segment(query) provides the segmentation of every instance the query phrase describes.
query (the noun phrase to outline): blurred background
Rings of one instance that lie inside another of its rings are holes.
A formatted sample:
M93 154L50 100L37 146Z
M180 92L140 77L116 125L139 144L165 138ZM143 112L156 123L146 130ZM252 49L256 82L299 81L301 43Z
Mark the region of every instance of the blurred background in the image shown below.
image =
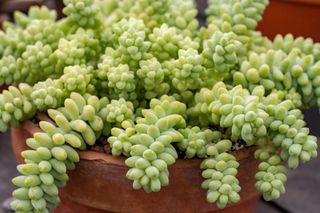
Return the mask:
M29 7L33 5L46 5L48 8L57 9L60 18L62 14L61 9L63 6L63 4L62 0L0 0L0 22L4 21L5 20L10 20L12 16L14 11L17 10L24 12L27 12Z
M288 176L288 180L286 184L287 193L283 195L280 199L270 202L265 202L261 199L256 211L258 213L284 213L288 212L293 213L318 213L320 208L320 159L319 158L300 166L296 171L289 171ZM310 36L319 41L320 35L320 21L313 23L310 20L307 25L301 21L297 23L290 17L293 16L300 18L302 14L292 14L285 17L282 15L287 11L274 12L275 10L271 7L275 7L283 2L291 2L282 0L271 0L271 6L266 12L265 19L259 27L263 33L271 38L278 32L284 33L291 32L296 36L306 35ZM5 209L14 187L11 183L11 179L18 174L15 168L17 164L11 149L11 140L10 131L4 134L0 134L0 213L4 213L11 212ZM57 9L59 16L62 17L61 8L63 7L62 0L0 0L0 23L6 20L11 20L13 11L18 10L26 12L31 5L45 5L53 9ZM304 110L305 117L312 134L320 138L320 115L318 109ZM207 0L197 0L199 11L199 19L204 23L205 17L204 10L207 4ZM317 4L307 5L314 9L315 6L320 16L320 0L308 0L307 2L318 2ZM297 5L301 8L306 5L299 5L304 1L292 0L294 2L301 2ZM310 11L309 16L310 19L316 18ZM285 23L286 21L291 22L290 28ZM274 20L279 20L283 22L275 24Z

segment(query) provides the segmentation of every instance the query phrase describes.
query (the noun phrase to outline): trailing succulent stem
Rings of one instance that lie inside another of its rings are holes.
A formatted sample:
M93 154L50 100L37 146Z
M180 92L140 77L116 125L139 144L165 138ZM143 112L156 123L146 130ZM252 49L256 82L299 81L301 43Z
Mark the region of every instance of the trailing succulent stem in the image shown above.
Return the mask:
M58 195L58 187L63 187L68 180L67 170L71 170L75 168L75 163L79 162L79 156L75 149L86 149L87 145L93 145L102 132L106 122L98 114L108 103L108 98L99 99L95 96L87 94L83 96L78 93L72 93L70 97L64 101L64 106L55 110L51 109L48 113L53 122L42 121L38 124L43 132L35 133L32 138L28 138L26 142L30 149L22 152L25 163L18 166L17 168L21 175L13 179L13 183L19 188L12 193L16 200L11 203L12 208L18 212L49 212L49 208L56 208L60 201Z

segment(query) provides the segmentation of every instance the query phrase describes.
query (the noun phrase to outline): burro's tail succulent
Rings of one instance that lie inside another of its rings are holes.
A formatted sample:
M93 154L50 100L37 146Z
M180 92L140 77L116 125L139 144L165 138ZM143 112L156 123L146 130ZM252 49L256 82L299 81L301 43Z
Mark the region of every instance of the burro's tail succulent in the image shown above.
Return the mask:
M75 168L75 163L79 162L79 156L76 149L84 150L89 145L93 145L102 133L107 121L99 116L99 112L106 108L109 102L107 98L98 99L97 97L87 94L83 96L78 93L72 93L69 98L65 100L64 106L55 110L49 110L48 113L52 121L40 121L39 126L42 131L34 134L32 138L28 138L26 142L30 149L22 152L25 163L18 166L17 168L21 175L13 179L13 183L19 188L12 193L16 200L11 203L12 208L18 212L49 212L49 209L57 207L60 201L58 195L58 187L64 186L68 180L67 170L71 170Z
M13 179L13 183L19 188L13 192L12 209L20 213L45 213L59 205L59 187L64 187L68 180L67 170L72 170L81 159L77 151L90 149L94 145L110 146L112 156L125 156L128 169L126 176L131 182L134 189L157 193L169 184L169 170L178 159L200 158L202 162L199 166L204 179L201 187L207 191L207 201L223 208L240 200L240 181L236 178L241 168L234 151L240 148L256 147L255 157L260 160L255 185L266 200L276 199L285 192L286 172L285 162L293 169L317 156L317 138L311 135L301 111L304 107L320 106L320 44L304 38L295 38L291 35L276 37L273 42L255 30L269 1L265 0L208 0L207 25L198 29L197 11L194 0L112 0L106 1L84 0L64 0L65 6L63 13L67 16L58 21L56 12L45 8L32 7L27 15L18 12L14 14L15 24L7 22L0 33L0 84L15 84L0 93L0 132L4 132L26 120L31 119L39 112L46 112L49 118L39 122L39 131L26 141L29 149L21 153L25 162L17 167L21 175Z
M286 181L285 168L282 164L284 160L289 160L289 166L295 168L300 161L305 162L316 156L316 144L313 136L309 136L307 129L296 124L291 126L290 134L285 136L279 135L284 127L275 118L280 119L283 114L282 110L289 109L293 106L289 100L283 102L275 97L262 97L258 87L251 93L239 86L231 90L227 89L223 83L219 83L211 90L205 90L195 97L193 113L198 113L197 109L204 100L200 96L210 102L212 107L201 111L214 119L207 122L220 123L224 128L213 131L212 127L202 128L195 126L187 126L188 115L187 106L173 97L165 95L160 98L150 100L150 109L143 109L140 116L134 112L133 104L123 99L109 101L107 98L101 98L88 94L83 95L73 92L65 101L63 107L47 110L51 121L40 121L39 126L42 131L34 134L33 138L29 138L26 142L31 149L21 152L26 162L16 168L22 175L13 179L13 183L19 188L12 193L16 200L12 202L12 208L18 212L45 212L59 205L58 187L64 187L68 179L67 170L72 170L80 159L77 150L85 150L89 146L94 145L101 136L108 137L107 142L110 144L113 156L124 155L128 157L125 163L129 168L127 178L133 181L133 188L137 190L142 188L147 192L157 192L169 184L169 174L168 167L176 162L178 158L178 150L185 153L185 158L192 158L196 156L204 159L200 166L204 180L202 187L207 190L207 200L211 203L216 202L219 208L224 208L228 203L240 201L239 193L241 189L237 176L239 164L234 156L229 152L236 141L242 140L247 146L256 145L261 147L254 155L263 162L259 166L259 171L256 175L257 182L255 187L263 193L266 200L278 198L285 190L283 183ZM289 111L285 122L290 123L292 119L303 125L299 111ZM260 115L265 121L263 131L255 127L256 123L251 116L258 120ZM229 105L235 105L230 118L225 116L225 110L230 109ZM268 143L267 131L272 132L274 136L272 144ZM220 104L220 111L213 107ZM262 98L260 104L253 102ZM247 107L239 107L244 104L248 101ZM238 136L234 131L240 131ZM225 119L232 119L226 123ZM277 139L283 136L283 140ZM276 132L275 126L279 128ZM256 137L253 141L252 135ZM251 130L242 130L246 128Z

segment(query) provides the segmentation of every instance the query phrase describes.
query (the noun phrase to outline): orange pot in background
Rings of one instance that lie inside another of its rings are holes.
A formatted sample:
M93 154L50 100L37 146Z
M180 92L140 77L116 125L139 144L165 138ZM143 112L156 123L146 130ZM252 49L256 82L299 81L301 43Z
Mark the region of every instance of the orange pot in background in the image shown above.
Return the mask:
M77 165L76 170L68 172L70 179L65 188L62 188L60 192L61 202L60 208L53 210L52 213L104 213L111 212L124 213L128 212L143 213L160 213L164 212L177 213L207 213L211 212L220 213L254 213L260 194L255 188L255 180L254 176L258 169L258 165L259 161L254 158L254 152L257 147L251 147L234 153L240 164L238 177L242 190L240 191L241 201L235 204L229 205L224 209L218 209L215 204L209 204L206 200L206 190L202 190L200 186L203 180L199 166L202 161L198 159L188 160L179 160L169 168L170 172L170 184L157 193L147 193L142 190L137 191L132 189L132 182L126 178L126 173L128 168L124 163L124 157L114 157L110 155L93 151L86 151L80 152L81 161ZM20 153L27 148L25 141L34 133L41 131L38 127L30 121L25 121L20 128L13 128L11 133L12 137L12 144L15 155L20 164L23 160Z
M257 30L263 31L261 32L272 40L276 34L280 34L284 35L290 33L297 37L300 36L307 37L311 37L315 41L320 41L320 0L270 0L270 4L266 10L263 19L259 25Z

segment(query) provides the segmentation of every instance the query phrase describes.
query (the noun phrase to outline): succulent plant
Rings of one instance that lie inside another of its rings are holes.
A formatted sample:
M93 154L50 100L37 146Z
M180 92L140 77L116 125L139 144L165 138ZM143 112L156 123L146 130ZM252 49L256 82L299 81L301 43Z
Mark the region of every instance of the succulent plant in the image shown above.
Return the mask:
M191 0L124 0L118 1L64 0L66 17L56 21L56 13L45 8L32 7L27 15L15 13L15 23L4 23L4 31L0 33L0 84L15 84L0 94L0 131L4 132L10 127L17 127L22 121L33 118L37 112L46 112L52 121L40 121L41 132L36 133L26 141L30 149L22 152L25 163L16 167L22 175L13 179L13 183L19 188L13 192L12 209L18 212L48 212L59 205L58 188L66 185L69 178L66 172L75 168L79 158L76 150L85 150L102 140L111 147L112 155L128 157L125 163L128 167L127 178L132 181L134 190L143 189L147 192L157 192L169 184L169 168L181 155L185 158L202 158L201 168L204 180L201 187L207 190L207 200L221 208L241 200L239 193L241 189L237 176L239 164L231 151L239 142L246 146L257 146L255 157L261 161L256 178L256 187L267 200L275 199L285 192L286 171L285 162L293 169L317 156L317 139L310 134L300 110L306 107L320 106L320 44L314 43L311 39L295 38L291 35L277 36L273 42L254 30L268 4L268 0L210 0L207 12L208 17L206 26L199 28L195 3Z

